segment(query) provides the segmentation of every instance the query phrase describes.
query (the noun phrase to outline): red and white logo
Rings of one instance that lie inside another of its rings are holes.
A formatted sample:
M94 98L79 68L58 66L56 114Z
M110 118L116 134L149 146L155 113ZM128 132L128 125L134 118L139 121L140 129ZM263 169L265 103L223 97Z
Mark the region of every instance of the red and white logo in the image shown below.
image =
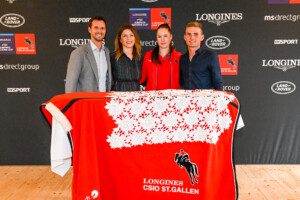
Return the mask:
M171 28L171 8L151 8L151 30L156 30L159 25L161 24L168 23L168 24Z
M85 199L86 200L88 200L97 199L99 195L99 192L97 190L93 190L92 192L91 190L91 195L90 196L86 196Z
M221 69L221 74L224 75L238 75L238 54L228 54L224 55L218 55L220 67Z
M36 54L36 49L35 34L15 34L15 39L16 53L17 55L24 54Z

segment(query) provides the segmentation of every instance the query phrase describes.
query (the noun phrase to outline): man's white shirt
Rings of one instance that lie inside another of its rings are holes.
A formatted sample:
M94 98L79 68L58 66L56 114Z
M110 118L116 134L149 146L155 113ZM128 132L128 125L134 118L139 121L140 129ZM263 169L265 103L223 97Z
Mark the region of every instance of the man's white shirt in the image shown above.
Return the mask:
M96 62L98 71L99 83L99 91L101 92L105 92L106 90L106 76L108 68L107 63L106 57L104 49L104 44L101 45L103 46L99 49L92 41L90 42L91 48L92 49Z

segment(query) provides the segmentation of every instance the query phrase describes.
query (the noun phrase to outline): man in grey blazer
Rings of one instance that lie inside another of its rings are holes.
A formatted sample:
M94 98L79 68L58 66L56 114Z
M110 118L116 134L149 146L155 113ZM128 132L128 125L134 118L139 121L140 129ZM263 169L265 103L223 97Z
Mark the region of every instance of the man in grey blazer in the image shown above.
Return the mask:
M109 52L108 48L104 46L104 40L106 32L106 20L102 17L97 16L90 19L89 23L88 28L91 38L90 42L84 45L83 45L72 51L69 61L67 71L65 89L65 93L78 92L88 92L101 91L103 92L111 90L112 79Z

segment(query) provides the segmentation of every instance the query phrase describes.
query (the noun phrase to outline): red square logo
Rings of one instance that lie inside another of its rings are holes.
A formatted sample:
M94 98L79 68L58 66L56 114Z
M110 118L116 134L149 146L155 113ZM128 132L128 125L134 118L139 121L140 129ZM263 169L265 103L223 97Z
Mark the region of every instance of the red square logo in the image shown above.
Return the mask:
M289 3L292 4L300 4L300 0L289 0Z
M159 25L164 23L168 23L171 28L171 8L151 8L151 30L156 30Z
M238 75L238 54L228 54L226 55L218 55L221 70L221 74L224 75Z
M33 34L15 34L15 39L16 53L17 55L28 54L36 54L36 50L35 35Z

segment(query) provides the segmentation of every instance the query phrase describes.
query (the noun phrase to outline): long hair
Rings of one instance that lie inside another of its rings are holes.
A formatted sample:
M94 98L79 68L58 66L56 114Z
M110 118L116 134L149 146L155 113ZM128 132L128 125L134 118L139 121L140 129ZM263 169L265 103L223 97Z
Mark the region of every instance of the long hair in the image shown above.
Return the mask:
M151 56L151 61L157 64L161 64L161 63L159 59L159 48L158 43L153 50ZM172 35L172 31L170 27L167 23L165 23L160 25L159 25L156 31L156 33L157 33L159 29L163 28L167 29L170 34ZM172 53L173 49L172 43L171 41L169 48L170 52L168 53Z
M140 38L137 31L133 26L129 24L124 24L126 25L122 25L119 29L116 37L115 40L114 45L115 43L115 57L117 61L121 56L123 52L123 47L121 42L120 42L123 31L128 29L129 30L133 33L135 38L135 42L133 48L133 57L136 61L137 60L141 57L141 47Z

